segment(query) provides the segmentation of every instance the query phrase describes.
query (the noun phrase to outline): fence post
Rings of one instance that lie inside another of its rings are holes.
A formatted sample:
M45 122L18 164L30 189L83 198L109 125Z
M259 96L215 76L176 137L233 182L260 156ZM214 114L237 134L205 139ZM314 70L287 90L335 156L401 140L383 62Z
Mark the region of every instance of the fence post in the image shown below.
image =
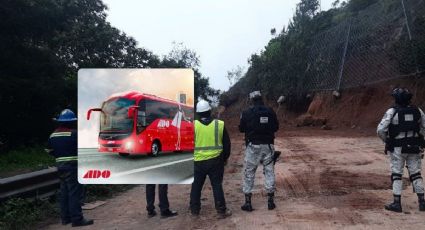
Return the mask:
M341 90L340 89L340 86L341 84L344 67L345 61L348 45L350 35L351 31L351 25L352 21L350 17L349 21L349 25L346 37L346 40L344 45L344 49L341 62L340 69L339 67L338 80L337 91Z
M405 5L404 0L401 0L401 2L405 19L406 26L408 34L410 45L411 48L414 55L414 59L416 70L416 74L417 76L420 72L418 62L418 54L416 50L415 49L414 42L412 37L411 30Z
M404 0L401 0L401 4L402 4L403 11L405 18L407 30L408 32L409 40L412 41L412 37L409 23L408 18L406 11L405 4L404 5Z

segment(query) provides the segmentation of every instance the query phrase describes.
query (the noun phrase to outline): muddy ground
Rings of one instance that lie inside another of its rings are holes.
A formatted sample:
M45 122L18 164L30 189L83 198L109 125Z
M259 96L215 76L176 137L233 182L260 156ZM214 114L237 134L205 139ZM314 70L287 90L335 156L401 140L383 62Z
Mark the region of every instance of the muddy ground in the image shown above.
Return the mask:
M302 128L291 131L280 132L276 141L276 149L281 150L283 156L275 166L277 192L276 197L277 208L271 211L267 210L266 197L263 187L262 167L258 168L253 195L253 204L255 211L248 213L239 210L244 198L241 190L243 163L243 137L230 127L232 142L232 154L225 171L224 188L228 206L233 212L232 216L226 219L217 219L213 205L212 190L208 184L204 189L202 199L202 210L199 218L192 218L188 209L190 185L169 185L169 197L171 208L180 212L177 217L163 219L159 217L147 218L145 208L145 199L144 186L137 187L109 201L104 205L89 211L84 211L87 217L95 219L95 225L81 229L250 229L413 229L425 229L425 213L419 213L416 195L412 193L412 189L406 171L403 179L405 186L403 193L403 213L399 214L385 211L382 206L391 199L389 161L383 153L383 144L369 131L368 135L358 132L350 134L344 131L333 130L327 131L309 128ZM72 229L58 224L42 227L52 229Z

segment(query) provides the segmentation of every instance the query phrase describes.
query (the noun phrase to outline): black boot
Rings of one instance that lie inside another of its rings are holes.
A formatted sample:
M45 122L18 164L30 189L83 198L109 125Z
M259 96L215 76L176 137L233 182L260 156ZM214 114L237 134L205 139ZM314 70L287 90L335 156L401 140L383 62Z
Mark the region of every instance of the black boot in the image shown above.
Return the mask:
M149 218L153 217L157 215L156 211L153 209L152 210L148 210L148 214L147 214Z
M177 211L173 211L169 209L168 209L164 211L161 211L161 218L165 218L172 217L178 215Z
M251 198L252 194L250 193L246 194L245 195L245 204L242 206L241 207L242 210L250 212L254 210L253 209L251 203Z
M394 195L394 202L389 204L385 205L385 209L391 211L398 212L402 212L401 200L401 196L399 195Z
M84 218L80 220L75 222L72 222L72 227L76 227L83 226L91 225L95 222L94 221L90 219L86 219Z
M71 223L71 220L69 219L62 219L61 223L62 221L62 225L66 225Z
M419 211L425 211L425 205L424 194L416 194L418 195Z
M219 210L217 211L218 215L219 220L220 219L223 219L232 215L232 213L229 209L225 208L224 210Z
M276 206L274 202L274 193L268 193L268 210L272 210L276 208Z

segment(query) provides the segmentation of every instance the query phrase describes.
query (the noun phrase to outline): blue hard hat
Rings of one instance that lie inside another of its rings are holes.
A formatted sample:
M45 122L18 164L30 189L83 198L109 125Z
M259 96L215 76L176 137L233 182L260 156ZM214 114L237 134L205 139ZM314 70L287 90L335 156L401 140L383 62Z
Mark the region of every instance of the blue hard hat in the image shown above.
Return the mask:
M77 118L74 113L74 112L69 109L66 109L62 111L60 115L59 115L57 119L53 119L59 122L67 122L76 121L77 119Z

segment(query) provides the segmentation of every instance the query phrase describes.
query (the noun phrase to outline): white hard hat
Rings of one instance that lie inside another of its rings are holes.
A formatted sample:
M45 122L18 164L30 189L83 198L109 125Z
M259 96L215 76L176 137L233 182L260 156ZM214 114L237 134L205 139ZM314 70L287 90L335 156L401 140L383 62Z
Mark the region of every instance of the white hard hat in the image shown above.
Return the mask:
M211 110L211 108L208 102L204 100L201 100L197 103L196 108L196 112L199 113L209 111Z
M249 98L252 99L256 98L261 97L261 95L260 91L254 91L249 94Z

